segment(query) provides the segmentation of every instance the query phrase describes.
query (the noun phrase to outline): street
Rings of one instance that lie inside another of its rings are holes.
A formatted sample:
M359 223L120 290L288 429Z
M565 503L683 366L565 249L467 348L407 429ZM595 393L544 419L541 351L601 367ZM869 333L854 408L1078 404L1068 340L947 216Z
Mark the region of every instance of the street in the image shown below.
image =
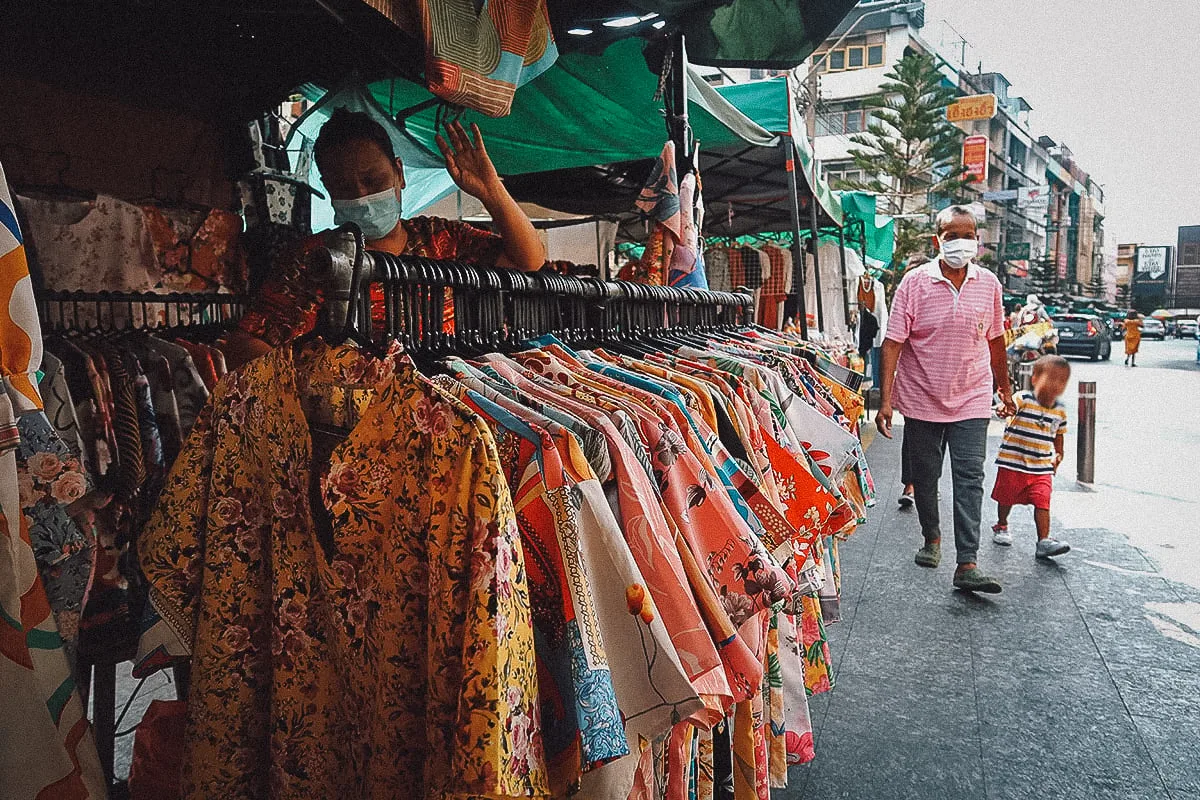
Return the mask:
M1053 503L1053 534L1074 548L1055 563L1035 562L1033 517L1028 508L1013 511L1014 547L998 548L989 539L995 508L985 499L981 566L1004 582L1004 594L993 597L963 595L951 591L952 556L937 570L920 569L911 561L921 539L915 513L897 511L899 440L874 439L868 453L880 495L869 523L843 545L843 622L829 626L837 676L834 692L810 699L816 733L816 761L794 774L787 798L850 798L865 800L983 798L1200 800L1200 719L1195 710L1200 687L1200 500L1195 489L1200 432L1190 411L1200 385L1194 341L1143 342L1137 369L1123 367L1120 342L1109 364L1072 359L1072 388L1081 380L1096 380L1098 399L1096 483L1089 492L1075 485L1075 433L1070 433ZM950 520L948 465L942 491L944 521ZM1078 420L1074 387L1065 400L1074 426ZM1003 426L995 422L989 452L994 455Z

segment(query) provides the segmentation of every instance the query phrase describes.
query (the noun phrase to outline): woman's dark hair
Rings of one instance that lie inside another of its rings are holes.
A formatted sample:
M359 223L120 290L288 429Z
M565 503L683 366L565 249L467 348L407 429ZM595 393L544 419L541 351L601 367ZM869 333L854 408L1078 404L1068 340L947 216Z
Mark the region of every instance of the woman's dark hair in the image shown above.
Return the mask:
M327 153L356 141L373 141L390 161L396 160L391 139L383 126L366 113L350 111L344 108L336 108L329 120L321 128L314 146L313 155L319 170L323 169L322 162Z

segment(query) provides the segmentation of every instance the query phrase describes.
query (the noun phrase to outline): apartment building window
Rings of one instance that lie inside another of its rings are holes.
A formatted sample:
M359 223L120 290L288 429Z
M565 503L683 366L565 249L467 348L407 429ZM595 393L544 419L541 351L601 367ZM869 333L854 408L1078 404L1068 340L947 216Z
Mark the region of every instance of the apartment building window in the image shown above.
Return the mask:
M834 168L825 171L827 181L836 188L843 182L848 182L861 183L864 179L864 173L862 170L839 168Z
M884 33L877 33L855 39L849 39L839 45L838 48L819 52L813 56L817 60L819 72L836 72L883 66L885 62L886 50Z
M817 136L834 135L844 135L865 132L872 119L872 115L870 111L854 107L841 106L819 111L817 122Z

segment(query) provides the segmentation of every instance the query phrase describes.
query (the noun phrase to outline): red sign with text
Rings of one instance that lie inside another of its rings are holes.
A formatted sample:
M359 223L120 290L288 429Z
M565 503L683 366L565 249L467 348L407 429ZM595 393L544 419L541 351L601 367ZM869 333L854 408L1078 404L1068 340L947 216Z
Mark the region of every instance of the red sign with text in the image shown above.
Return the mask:
M988 160L990 140L985 136L972 136L965 139L962 146L962 162L964 169L964 179L968 182L978 182L986 184L988 177Z

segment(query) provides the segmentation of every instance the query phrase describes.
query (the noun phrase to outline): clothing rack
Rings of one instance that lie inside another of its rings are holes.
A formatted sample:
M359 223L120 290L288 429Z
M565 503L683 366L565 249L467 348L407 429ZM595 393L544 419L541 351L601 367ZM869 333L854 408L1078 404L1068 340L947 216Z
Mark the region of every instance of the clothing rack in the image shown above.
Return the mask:
M247 301L244 295L217 293L89 292L81 291L44 291L37 294L38 309L44 331L53 332L76 330L112 332L125 330L222 326L237 321L245 312Z
M246 312L247 299L244 295L217 293L190 293L42 291L37 293L38 310L43 329L47 333L119 333L137 330L151 332L158 331L187 336L191 332L200 337L224 333ZM87 660L80 656L79 672L84 675L79 690L86 704L90 694L94 710L92 722L100 760L113 798L127 796L124 782L114 782L114 764L117 716L116 665L132 656Z
M536 337L552 333L568 344L601 343L648 337L671 330L716 331L750 325L754 321L752 295L604 280L545 271L532 273L367 251L349 230L342 238L310 254L310 268L326 287L323 326L380 344L378 324L370 326L373 286L384 294L383 336L400 340L409 351L437 354L514 350ZM453 325L444 324L444 311L453 308Z

